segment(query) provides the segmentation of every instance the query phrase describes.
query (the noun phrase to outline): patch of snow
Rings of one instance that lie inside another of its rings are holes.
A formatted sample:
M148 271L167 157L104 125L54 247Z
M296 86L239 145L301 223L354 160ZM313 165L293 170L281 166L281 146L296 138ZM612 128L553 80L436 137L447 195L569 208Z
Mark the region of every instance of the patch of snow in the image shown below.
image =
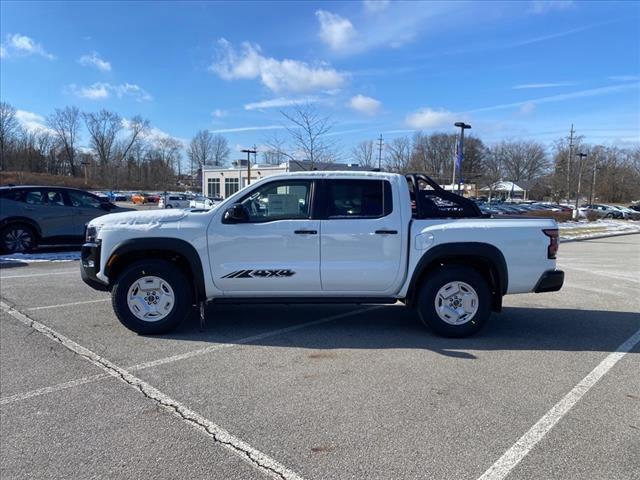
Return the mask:
M598 220L593 222L583 221L572 221L559 224L560 236L560 240L568 240L585 239L610 235L615 235L625 233L640 233L640 221L622 220Z
M72 252L59 252L35 253L21 254L21 253L2 255L0 257L0 264L5 263L12 263L16 262L25 263L52 262L67 262L80 260L80 251L74 251Z

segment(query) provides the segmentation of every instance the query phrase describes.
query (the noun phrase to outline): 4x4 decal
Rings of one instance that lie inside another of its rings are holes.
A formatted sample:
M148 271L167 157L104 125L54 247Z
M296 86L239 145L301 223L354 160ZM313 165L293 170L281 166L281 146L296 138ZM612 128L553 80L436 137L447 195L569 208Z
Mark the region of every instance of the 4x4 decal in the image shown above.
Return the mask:
M289 269L285 269L269 270L259 269L261 270L241 270L232 272L222 277L223 278L266 278L287 277L295 276L295 272Z

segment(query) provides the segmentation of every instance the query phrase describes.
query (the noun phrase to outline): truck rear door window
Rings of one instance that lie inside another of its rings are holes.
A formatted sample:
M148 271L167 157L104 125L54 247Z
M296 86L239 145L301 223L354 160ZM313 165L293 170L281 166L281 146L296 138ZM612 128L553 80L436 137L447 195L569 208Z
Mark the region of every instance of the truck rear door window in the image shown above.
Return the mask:
M327 182L326 202L325 209L327 219L377 218L384 217L392 212L392 196L390 182L381 180L332 180Z

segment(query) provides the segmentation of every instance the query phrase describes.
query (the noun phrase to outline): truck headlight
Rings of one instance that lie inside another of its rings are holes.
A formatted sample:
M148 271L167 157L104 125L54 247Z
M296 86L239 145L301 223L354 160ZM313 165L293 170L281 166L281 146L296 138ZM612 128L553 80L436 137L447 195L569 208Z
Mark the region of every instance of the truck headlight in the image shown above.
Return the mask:
M100 226L88 226L86 227L85 236L85 242L88 243L99 243L99 240L97 238L99 232L101 228Z

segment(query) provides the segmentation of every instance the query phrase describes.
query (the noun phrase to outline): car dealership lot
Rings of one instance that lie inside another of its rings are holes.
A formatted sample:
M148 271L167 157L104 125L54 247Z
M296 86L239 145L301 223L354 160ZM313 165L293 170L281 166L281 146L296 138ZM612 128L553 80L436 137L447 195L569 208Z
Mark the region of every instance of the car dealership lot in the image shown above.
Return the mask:
M558 263L567 273L565 286L558 294L506 296L505 307L476 338L444 340L423 329L411 311L401 306L209 305L206 326L201 332L196 315L176 333L159 337L140 337L124 329L113 316L108 294L92 290L80 281L77 262L9 264L0 269L0 292L3 302L0 343L1 478L260 478L265 475L295 478L480 478L565 478L636 478L640 477L640 336L639 257L640 234L562 244ZM612 355L624 343L623 352Z

